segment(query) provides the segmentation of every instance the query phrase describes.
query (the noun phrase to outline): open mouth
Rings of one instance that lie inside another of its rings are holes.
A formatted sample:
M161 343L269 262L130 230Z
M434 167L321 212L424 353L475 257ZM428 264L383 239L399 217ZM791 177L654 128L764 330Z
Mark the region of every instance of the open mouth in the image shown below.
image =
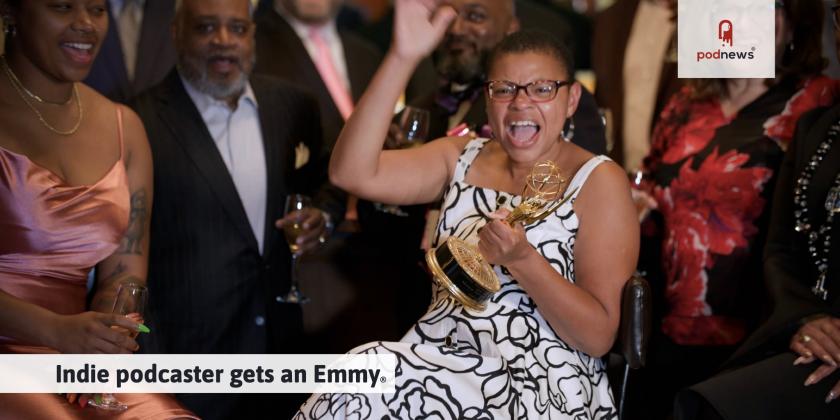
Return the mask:
M71 42L61 43L61 47L66 54L75 62L82 64L87 64L91 62L93 58L93 50L94 44L92 43Z
M534 142L541 128L535 121L529 120L521 120L515 121L509 123L506 128L508 134L514 145L521 146L527 146Z
M210 67L214 72L221 73L229 73L239 68L239 61L236 57L222 56L215 56L210 58L208 63Z

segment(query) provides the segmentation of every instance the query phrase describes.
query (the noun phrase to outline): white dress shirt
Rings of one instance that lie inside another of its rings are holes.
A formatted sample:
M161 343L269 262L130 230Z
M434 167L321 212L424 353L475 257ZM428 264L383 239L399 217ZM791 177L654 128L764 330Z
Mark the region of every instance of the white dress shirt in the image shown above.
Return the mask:
M227 102L218 100L193 88L190 83L182 78L186 90L201 115L232 178L261 252L263 248L266 213L267 175L265 153L258 112L258 103L249 82L233 110Z

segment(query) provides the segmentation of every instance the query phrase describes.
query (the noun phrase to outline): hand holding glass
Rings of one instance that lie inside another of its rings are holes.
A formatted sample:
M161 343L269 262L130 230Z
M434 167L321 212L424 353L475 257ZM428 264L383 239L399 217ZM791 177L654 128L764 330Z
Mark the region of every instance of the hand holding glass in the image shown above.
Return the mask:
M114 302L112 313L125 316L141 324L143 323L143 315L148 297L147 289L143 285L135 283L126 283L119 286ZM127 409L126 405L118 400L113 394L105 393L88 402L88 405L104 410L119 412ZM138 335L139 331L130 331L124 328L115 326L114 328L134 338ZM148 331L143 325L140 330Z
M311 199L305 195L297 194L292 194L287 197L285 205L284 217L292 216L293 221L285 224L283 230L292 255L291 274L291 284L289 292L283 297L277 297L280 301L288 303L304 304L310 301L300 290L297 275L297 259L299 258L300 246L297 242L298 237L304 232L303 222L305 218L305 214L301 211L311 206Z

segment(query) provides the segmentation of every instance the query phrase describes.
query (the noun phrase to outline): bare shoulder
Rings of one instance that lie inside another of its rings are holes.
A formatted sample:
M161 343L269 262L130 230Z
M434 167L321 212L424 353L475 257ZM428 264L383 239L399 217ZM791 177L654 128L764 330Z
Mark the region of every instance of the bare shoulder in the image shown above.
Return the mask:
M626 213L632 218L634 209L631 198L630 185L625 172L619 165L610 160L606 160L595 167L583 185L575 202L576 211L582 220L588 214L598 213L604 211L620 215Z
M457 161L466 146L472 139L469 137L464 136L462 137L442 137L428 143L427 143L426 147L440 156L446 164L450 177L453 172Z
M428 143L430 145L438 148L449 157L454 157L457 161L457 157L461 154L468 143L472 140L470 137L463 136L461 137L443 137Z
M112 101L95 90L83 84L79 84L81 97L88 104L85 108L90 109L91 117L95 119L97 125L102 127L102 132L110 132L109 127L115 127L116 131L120 129L117 125L117 116L119 112L122 124L121 131L125 153L124 160L129 170L136 159L146 162L142 165L150 164L149 156L149 148L145 129L139 116L128 106Z

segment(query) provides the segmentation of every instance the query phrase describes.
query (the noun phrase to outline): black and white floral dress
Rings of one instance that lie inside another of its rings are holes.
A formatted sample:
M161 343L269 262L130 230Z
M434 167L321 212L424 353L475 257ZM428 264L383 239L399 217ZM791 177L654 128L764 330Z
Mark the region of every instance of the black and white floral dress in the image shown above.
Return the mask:
M394 354L397 358L396 392L392 394L314 394L302 407L294 419L413 419L424 418L447 419L607 419L618 418L603 362L572 348L559 338L543 318L536 305L505 268L496 266L495 271L501 281L501 289L481 312L469 310L449 299L443 289L435 286L434 299L427 312L399 342L374 342L356 348L350 353L371 354ZM470 141L458 161L456 172L446 192L437 231L436 243L441 243L453 235L474 243L478 240L476 231L483 223L474 224L475 218L482 218L502 207L516 206L521 197L465 183L465 177L473 160L489 140L480 138ZM566 278L575 281L573 251L578 222L570 200L542 221L526 227L526 239ZM608 158L599 155L585 163L570 182L568 191L579 191L593 169Z

